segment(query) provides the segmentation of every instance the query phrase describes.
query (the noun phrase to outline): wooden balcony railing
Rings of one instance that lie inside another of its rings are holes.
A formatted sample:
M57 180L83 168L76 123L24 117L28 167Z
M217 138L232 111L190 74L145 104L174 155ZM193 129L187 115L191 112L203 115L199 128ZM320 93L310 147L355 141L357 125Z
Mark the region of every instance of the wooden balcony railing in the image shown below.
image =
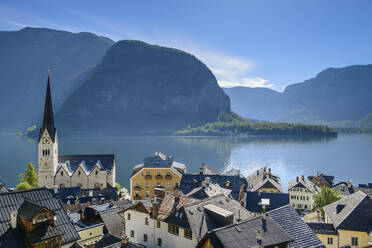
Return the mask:
M141 196L133 196L133 200L141 200Z
M165 179L172 179L172 175L167 175L166 174Z
M134 189L137 190L141 190L141 187L139 186L135 186Z
M150 175L145 175L145 179L152 179L152 176Z
M164 177L161 175L156 175L156 179L162 179Z

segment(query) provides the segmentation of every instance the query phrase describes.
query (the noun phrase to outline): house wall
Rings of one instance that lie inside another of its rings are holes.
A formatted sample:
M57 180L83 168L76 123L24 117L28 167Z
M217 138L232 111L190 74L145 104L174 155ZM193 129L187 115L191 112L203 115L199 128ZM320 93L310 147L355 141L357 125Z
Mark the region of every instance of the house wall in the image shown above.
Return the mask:
M94 242L99 240L102 239L103 235L103 229L104 225L96 225L89 228L78 231L79 236L80 234L81 239L77 241L80 245L84 246L85 245L93 244Z
M337 235L320 234L316 234L316 235L326 248L337 248L339 247L338 242L339 242L338 237ZM333 239L333 243L332 244L328 244L328 238L332 238Z
M68 173L65 169L64 167L60 167L60 168L56 174L55 176L55 180L54 184L59 187L62 183L65 187L70 187L71 185L71 179Z
M124 216L125 220L125 234L129 237L129 241L137 243L142 244L149 248L154 248L155 246L154 239L155 241L154 230L154 226L155 222L153 218L152 220L149 215L145 213L134 210L128 210L124 212L122 216ZM144 234L147 234L148 238L148 242L144 242ZM147 217L149 221L149 225L145 225L145 218ZM131 237L131 230L135 231L134 232L134 237ZM130 220L128 220L128 214L132 215L131 216Z
M130 182L131 199L134 200L146 199L146 191L149 191L149 197L150 199L154 197L154 188L157 183L161 183L164 188L165 192L169 191L174 193L176 183L180 184L182 178L182 174L176 173L174 169L168 168L142 168L138 173L131 177ZM170 179L166 179L166 173L169 171L173 177ZM156 176L159 171L162 178L157 180ZM147 178L146 179L147 171L151 172L150 173L151 179ZM134 198L135 194L138 191L140 199ZM140 190L135 188L137 182L140 186ZM146 187L146 182L150 183L147 189ZM170 188L167 187L167 183L170 183Z
M353 247L364 247L368 245L369 239L369 234L368 236L367 232L363 232L344 230L338 230L339 234L339 247L346 246L344 245L349 245L351 246L351 238L353 237L357 237L358 239L358 246L352 246Z
M80 167L77 168L77 169L71 177L71 187L75 187L79 185L80 183L82 186L82 188L87 188L88 184L88 177L85 173L83 169ZM80 171L80 176L79 174Z
M294 187L288 190L290 202L290 205L296 209L301 210L312 210L314 206L313 193L311 192L307 189L303 187Z
M211 243L209 238L208 238L205 240L204 241L201 245L201 248L213 248L212 244Z
M106 188L107 184L107 172L104 170L100 170L96 167L95 167L88 177L88 184L87 188L91 189L94 188L95 184L98 183L100 187Z
M268 192L271 193L269 192L274 193L280 193L280 191L278 189L274 188L261 188L257 191L260 192Z
M155 227L155 235L156 237L155 242L156 242L158 237L162 239L162 247L165 248L173 248L196 247L197 243L198 242L194 233L192 235L192 239L185 238L184 235L184 229L180 227L179 228L179 234L178 236L172 233L168 232L168 223L164 222L161 222L160 228Z

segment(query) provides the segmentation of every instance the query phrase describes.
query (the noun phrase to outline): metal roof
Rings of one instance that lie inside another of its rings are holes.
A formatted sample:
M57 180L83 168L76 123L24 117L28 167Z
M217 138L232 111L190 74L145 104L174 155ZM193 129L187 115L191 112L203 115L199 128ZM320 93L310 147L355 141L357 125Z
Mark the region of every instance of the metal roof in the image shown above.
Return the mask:
M245 206L248 211L257 212L262 212L262 206L259 205L261 199L269 199L270 201L270 205L265 209L268 211L273 210L275 209L289 204L289 194L285 193L279 193L257 192L251 192L249 191L245 193Z

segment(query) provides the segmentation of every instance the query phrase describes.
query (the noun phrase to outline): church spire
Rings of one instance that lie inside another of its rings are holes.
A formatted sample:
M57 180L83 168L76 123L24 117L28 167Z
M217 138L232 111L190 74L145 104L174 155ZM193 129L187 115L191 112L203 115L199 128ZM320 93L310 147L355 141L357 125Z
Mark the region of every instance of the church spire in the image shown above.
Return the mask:
M42 127L40 131L40 138L45 130L46 128L54 143L55 134L54 117L53 110L51 93L50 86L50 74L48 70L48 75L47 88L45 102L43 120Z

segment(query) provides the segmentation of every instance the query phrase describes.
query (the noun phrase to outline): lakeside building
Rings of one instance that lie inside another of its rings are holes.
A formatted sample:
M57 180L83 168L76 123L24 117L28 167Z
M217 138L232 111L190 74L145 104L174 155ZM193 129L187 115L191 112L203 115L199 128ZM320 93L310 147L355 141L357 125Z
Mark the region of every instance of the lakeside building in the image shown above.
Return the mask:
M67 215L60 202L54 198L50 192L45 188L34 189L4 193L0 194L0 248L15 247L31 247L35 248L48 247L70 247L76 241L80 239L79 235Z
M180 195L177 193L167 193L160 204L156 201L138 201L135 205L120 212L120 214L125 221L125 234L129 236L130 241L144 245L150 248L160 247L173 248L195 247L202 237L208 232L216 228L228 225L254 216L243 207L236 200L229 198L222 194L200 200Z
M271 168L266 169L266 167L264 167L247 177L247 182L248 184L247 191L269 192L281 192L282 194L283 190L281 184L280 177L277 175L271 173Z
M327 248L352 247L370 247L372 244L372 199L368 197L365 193L358 191L337 201L324 207L325 219L325 223L307 223L310 227Z
M334 176L326 175L320 172L318 172L316 176L308 176L308 178L309 180L320 188L323 187L332 187L334 182Z
M290 203L292 207L298 210L307 210L309 211L313 209L314 205L314 194L320 192L320 188L313 183L307 178L303 175L301 175L292 180L288 183L288 191L290 198Z
M344 197L352 194L358 191L360 191L366 194L372 199L372 183L364 184L359 184L358 186L354 186L350 180L347 182L341 182L333 186L332 189L336 190L340 195L340 196Z
M105 188L109 184L114 187L116 180L116 166L114 154L98 154L76 155L60 155L58 151L58 139L57 130L54 124L54 118L50 85L50 76L48 72L48 78L42 127L40 129L38 141L38 165L39 187L50 187L57 186L62 188L65 187L80 187L85 189L98 188Z
M131 200L140 200L151 199L156 196L162 198L166 192L173 192L179 189L181 179L186 172L186 165L175 161L173 156L167 156L159 152L155 152L155 156L145 158L143 163L136 165L133 169L133 173L130 178L130 182Z
M257 247L280 247L303 248L321 248L325 247L305 222L301 218L298 214L290 205L287 205L270 211L263 215L245 220L220 228L207 232L198 244L197 248L213 248L232 247L236 248Z

